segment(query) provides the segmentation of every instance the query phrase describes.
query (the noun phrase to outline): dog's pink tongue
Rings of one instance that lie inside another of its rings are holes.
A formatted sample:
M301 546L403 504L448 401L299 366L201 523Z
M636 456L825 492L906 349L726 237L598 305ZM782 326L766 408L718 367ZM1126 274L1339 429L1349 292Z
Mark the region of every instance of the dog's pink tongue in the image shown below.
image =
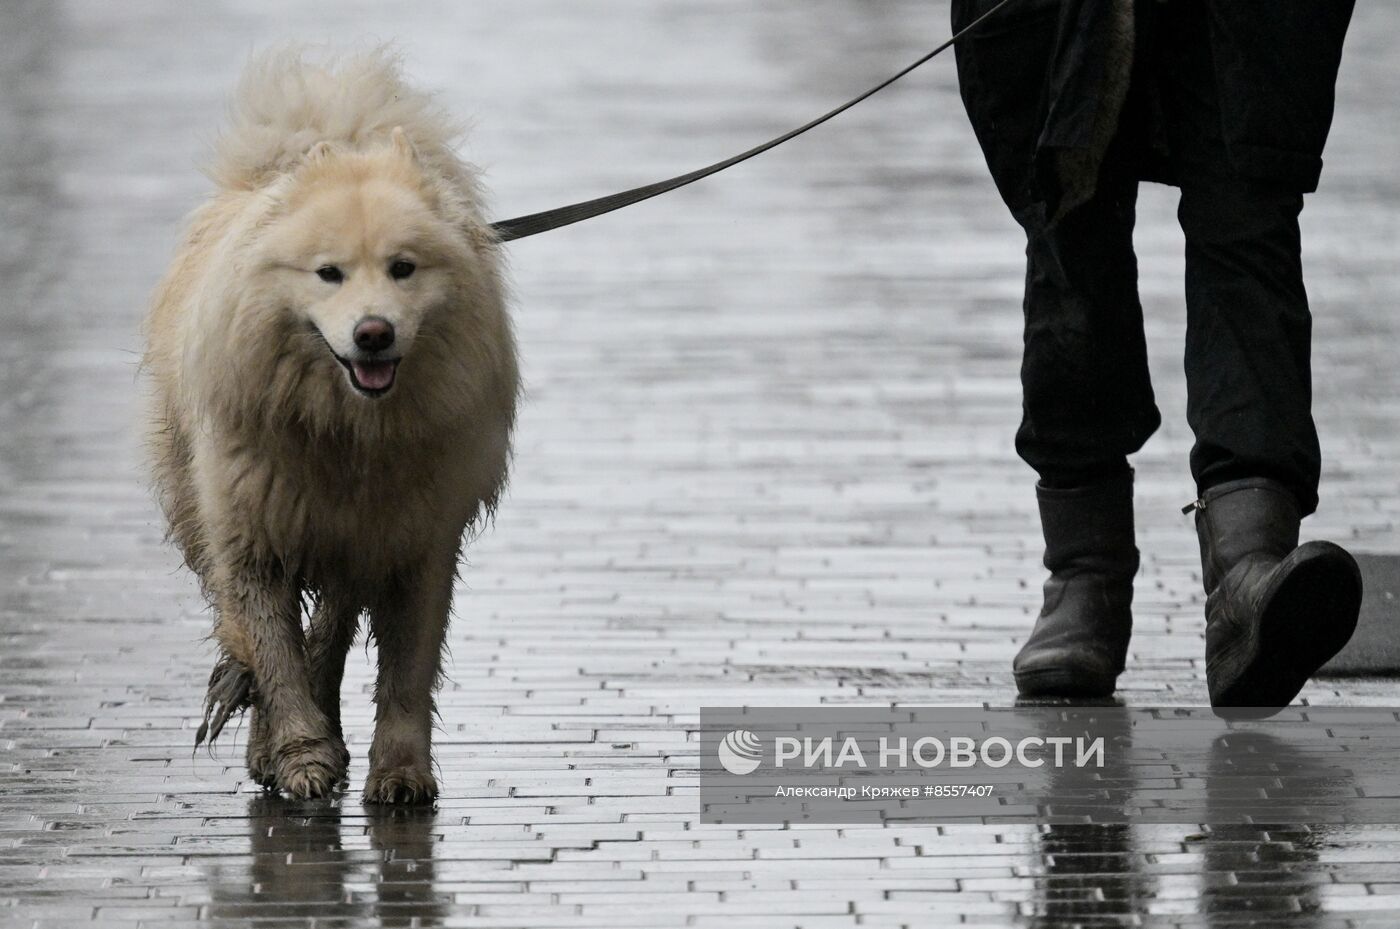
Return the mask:
M395 365L391 362L367 362L353 361L352 365L357 382L366 389L377 390L387 388L393 383L395 375Z

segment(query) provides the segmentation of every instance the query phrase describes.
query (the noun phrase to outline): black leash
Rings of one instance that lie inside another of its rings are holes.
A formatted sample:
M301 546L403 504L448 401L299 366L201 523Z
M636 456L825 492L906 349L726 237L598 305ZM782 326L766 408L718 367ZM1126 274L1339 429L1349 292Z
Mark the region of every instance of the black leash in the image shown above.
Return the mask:
M785 134L730 158L680 176L598 198L494 223L492 227L500 241L509 241L533 235L602 215L679 188L729 168L778 146L822 124L892 84L937 56L1013 0L1002 0L938 47L884 81L819 117Z

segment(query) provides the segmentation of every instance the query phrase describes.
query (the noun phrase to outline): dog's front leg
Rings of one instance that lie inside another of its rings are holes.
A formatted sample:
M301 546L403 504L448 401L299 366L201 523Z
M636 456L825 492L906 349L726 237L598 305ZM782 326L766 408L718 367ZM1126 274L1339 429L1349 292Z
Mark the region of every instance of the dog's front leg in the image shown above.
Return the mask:
M345 766L349 765L349 754L344 748L341 721L341 688L347 654L358 632L360 608L336 593L324 593L311 618L307 642L308 664L313 700L325 716L333 736L342 747Z
M366 803L423 803L433 801L438 791L432 771L431 732L442 647L451 604L456 553L452 560L432 566L396 583L382 603L371 609L371 622L378 649L378 675L376 687L376 726L370 753L370 772L363 792Z
M345 776L344 744L331 733L326 717L315 704L310 686L297 587L280 569L246 559L225 559L214 590L219 615L219 638L226 644L237 642L231 652L251 667L256 693L254 737L261 749L255 752L250 741L250 769L255 776L297 798L321 797L329 793ZM251 770L255 760L267 766L266 770Z

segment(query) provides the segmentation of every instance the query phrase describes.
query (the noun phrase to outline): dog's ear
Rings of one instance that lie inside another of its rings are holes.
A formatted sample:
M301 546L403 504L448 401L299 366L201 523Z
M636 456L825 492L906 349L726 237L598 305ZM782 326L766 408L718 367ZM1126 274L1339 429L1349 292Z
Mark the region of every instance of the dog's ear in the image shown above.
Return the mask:
M391 133L391 142L395 151L401 155L416 163L420 161L418 152L402 126L395 126Z

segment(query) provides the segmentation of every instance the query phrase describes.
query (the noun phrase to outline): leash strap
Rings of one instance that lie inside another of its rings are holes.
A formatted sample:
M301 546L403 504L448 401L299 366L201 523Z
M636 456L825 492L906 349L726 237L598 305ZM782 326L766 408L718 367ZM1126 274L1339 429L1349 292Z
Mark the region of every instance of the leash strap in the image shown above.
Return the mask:
M887 79L845 103L809 122L780 136L727 159L676 177L594 199L494 223L492 229L502 242L523 238L602 215L682 187L724 170L772 149L824 123L894 83L937 56L1013 0L1002 0L955 34L941 45Z

